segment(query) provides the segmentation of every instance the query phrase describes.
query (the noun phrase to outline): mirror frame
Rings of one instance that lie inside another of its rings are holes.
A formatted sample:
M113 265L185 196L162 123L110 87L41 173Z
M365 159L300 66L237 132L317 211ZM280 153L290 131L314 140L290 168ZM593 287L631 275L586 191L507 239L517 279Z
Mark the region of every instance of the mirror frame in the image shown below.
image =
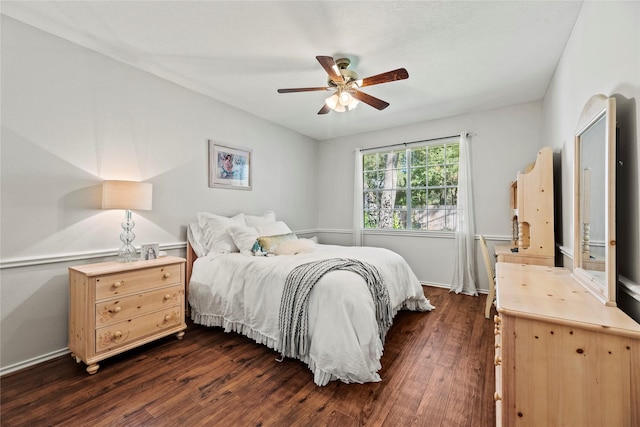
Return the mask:
M616 107L615 98L609 98L600 94L590 98L582 112L575 137L574 152L574 213L573 217L574 235L574 277L599 300L609 306L616 306L617 269L616 262L616 160ZM581 150L582 136L604 116L605 120L605 196L605 252L604 262L605 266L604 284L600 281L588 270L584 268L582 251L583 237L581 218L582 193L581 184L581 175L582 165Z

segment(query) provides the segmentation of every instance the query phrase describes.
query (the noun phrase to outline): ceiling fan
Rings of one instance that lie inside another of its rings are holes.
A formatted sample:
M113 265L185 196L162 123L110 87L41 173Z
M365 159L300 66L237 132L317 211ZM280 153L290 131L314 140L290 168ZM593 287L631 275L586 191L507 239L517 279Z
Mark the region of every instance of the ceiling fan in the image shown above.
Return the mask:
M329 56L315 56L328 75L327 87L292 88L288 89L278 89L278 93L286 93L316 91L330 91L335 90L334 94L328 98L317 114L326 114L333 110L337 112L352 110L361 101L381 111L390 105L389 103L360 91L360 88L393 81L406 79L410 76L405 68L401 68L372 76L360 80L356 72L347 68L351 62L348 58L335 59Z

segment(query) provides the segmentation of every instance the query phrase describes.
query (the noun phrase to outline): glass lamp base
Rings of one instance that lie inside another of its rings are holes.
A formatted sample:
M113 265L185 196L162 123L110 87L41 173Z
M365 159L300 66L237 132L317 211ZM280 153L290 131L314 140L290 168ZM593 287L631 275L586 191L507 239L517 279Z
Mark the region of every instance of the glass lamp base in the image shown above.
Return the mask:
M118 250L118 262L129 262L137 260L137 252L134 246L130 244L126 244Z
M132 219L131 211L127 209L125 216L125 220L121 223L123 231L120 236L120 240L123 242L123 246L118 250L118 262L130 262L136 260L136 256L137 252L134 246L131 244L135 237L135 234L131 231L135 225L134 221Z

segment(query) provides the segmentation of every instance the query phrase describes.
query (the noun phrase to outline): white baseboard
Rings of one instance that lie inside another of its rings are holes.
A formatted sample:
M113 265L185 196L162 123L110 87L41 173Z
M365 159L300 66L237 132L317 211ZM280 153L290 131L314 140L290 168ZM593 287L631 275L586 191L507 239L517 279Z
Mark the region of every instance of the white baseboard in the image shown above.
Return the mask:
M422 286L428 286L440 288L448 289L452 288L450 284L444 284L429 282L424 282L422 281L420 282ZM480 294L488 294L488 290L478 288L477 291Z
M64 348L59 350L42 355L23 361L4 367L0 368L0 376L4 376L4 375L24 369L56 358L70 353L69 348Z

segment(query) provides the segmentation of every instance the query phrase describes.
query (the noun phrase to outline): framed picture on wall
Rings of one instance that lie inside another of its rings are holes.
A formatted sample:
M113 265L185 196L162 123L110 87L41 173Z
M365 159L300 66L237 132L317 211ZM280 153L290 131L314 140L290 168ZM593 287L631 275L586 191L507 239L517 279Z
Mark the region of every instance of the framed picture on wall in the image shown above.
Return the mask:
M234 189L251 190L251 184L252 150L238 147L231 147L218 144L213 141L209 140L209 187Z

